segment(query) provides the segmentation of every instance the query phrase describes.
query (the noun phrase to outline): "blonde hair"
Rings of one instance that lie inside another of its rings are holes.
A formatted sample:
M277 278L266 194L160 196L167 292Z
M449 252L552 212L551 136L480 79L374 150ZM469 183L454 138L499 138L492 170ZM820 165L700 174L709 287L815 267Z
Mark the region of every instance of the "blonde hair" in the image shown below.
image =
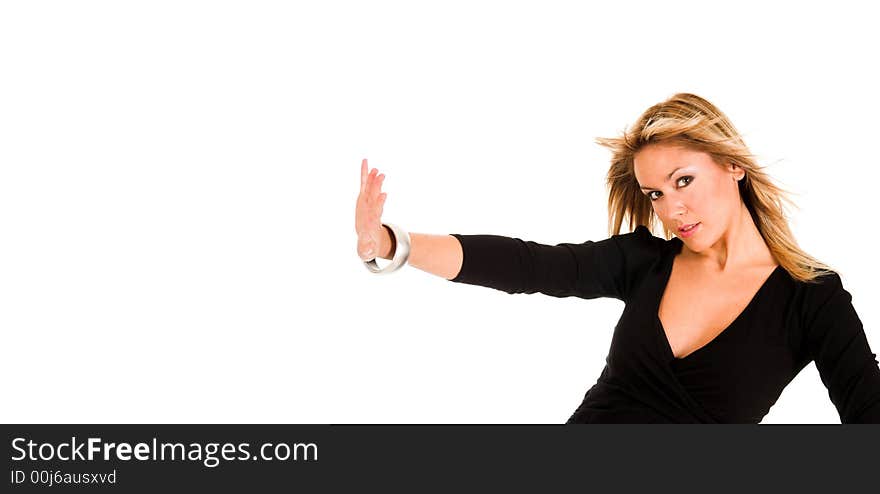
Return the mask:
M800 249L790 230L782 201L795 205L787 196L787 192L777 186L758 164L736 129L725 114L707 100L690 93L678 93L646 110L630 129L625 129L620 137L595 139L597 143L610 149L613 154L607 176L609 220L609 235L619 235L624 218L628 219L630 231L642 224L652 231L659 220L654 212L649 198L641 192L634 173L634 154L648 144L661 142L680 145L692 150L706 152L720 167L728 163L737 165L745 171L745 175L738 183L740 195L765 242L777 262L794 278L800 281L813 282L819 277L832 272L832 268L809 255ZM671 239L672 233L664 224L662 228L667 239Z

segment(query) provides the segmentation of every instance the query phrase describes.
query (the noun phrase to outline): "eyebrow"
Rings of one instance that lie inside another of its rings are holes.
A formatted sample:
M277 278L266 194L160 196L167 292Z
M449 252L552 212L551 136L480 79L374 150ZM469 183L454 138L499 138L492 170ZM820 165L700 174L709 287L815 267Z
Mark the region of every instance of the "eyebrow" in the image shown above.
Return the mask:
M668 175L666 179L668 181L672 176L675 172L683 168L684 167L678 167L668 174ZM640 187L641 190L650 189L652 189L652 187L646 187L642 186L644 187Z

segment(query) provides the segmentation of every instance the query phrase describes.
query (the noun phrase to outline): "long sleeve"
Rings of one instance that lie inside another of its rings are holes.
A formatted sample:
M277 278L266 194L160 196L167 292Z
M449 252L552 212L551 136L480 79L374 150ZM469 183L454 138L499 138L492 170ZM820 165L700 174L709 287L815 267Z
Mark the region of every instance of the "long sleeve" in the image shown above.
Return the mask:
M880 371L876 357L869 346L862 324L851 302L851 294L843 288L840 277L835 273L816 286L813 294L808 301L810 308L805 327L808 354L815 362L822 381L828 390L829 396L839 413L842 423L880 423Z
M563 243L552 246L519 239L494 235L471 235L451 234L461 242L463 253L463 265L457 276L449 281L488 287L514 294L519 293L529 294L538 292L555 297L574 296L587 299L602 297L610 297L626 301L633 285L643 270L660 255L661 249L666 241L652 235L646 227L640 226L633 232L614 236L598 241L587 241L579 244Z

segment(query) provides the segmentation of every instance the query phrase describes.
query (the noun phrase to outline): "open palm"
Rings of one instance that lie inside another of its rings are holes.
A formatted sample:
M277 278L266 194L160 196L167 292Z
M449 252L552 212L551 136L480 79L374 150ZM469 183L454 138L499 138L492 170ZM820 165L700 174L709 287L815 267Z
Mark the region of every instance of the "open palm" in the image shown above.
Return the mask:
M355 220L355 228L358 236L357 251L360 258L365 261L371 260L378 256L382 229L381 215L387 194L381 191L381 185L385 174L379 174L377 169L368 170L367 159L363 159L361 166L360 192L357 198Z

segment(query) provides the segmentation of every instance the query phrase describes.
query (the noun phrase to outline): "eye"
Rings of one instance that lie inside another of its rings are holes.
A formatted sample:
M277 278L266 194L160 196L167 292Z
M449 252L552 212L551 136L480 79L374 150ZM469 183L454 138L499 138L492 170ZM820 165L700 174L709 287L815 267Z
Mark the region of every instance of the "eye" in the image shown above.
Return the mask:
M676 181L680 187L684 187L690 184L693 180L693 176L682 176ZM660 196L653 196L654 193L661 194L659 191L652 191L646 194L652 202L658 199ZM687 181L685 182L682 185L682 181Z

